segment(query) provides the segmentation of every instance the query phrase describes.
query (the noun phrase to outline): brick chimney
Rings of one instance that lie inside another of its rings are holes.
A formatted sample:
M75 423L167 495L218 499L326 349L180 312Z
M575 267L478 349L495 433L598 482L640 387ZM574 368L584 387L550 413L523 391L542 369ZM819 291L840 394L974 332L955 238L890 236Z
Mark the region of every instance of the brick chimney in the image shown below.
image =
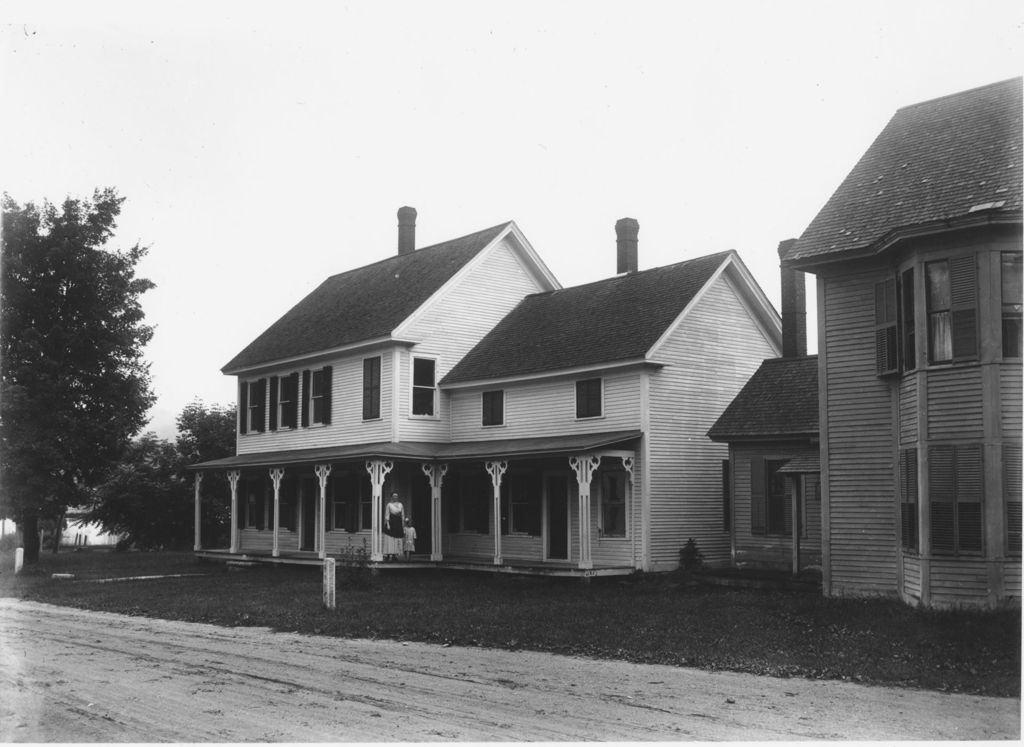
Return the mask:
M788 266L785 261L786 255L797 239L788 239L780 242L778 252L780 259L782 335L782 356L788 358L805 356L807 352L807 338L805 274Z
M397 213L398 221L398 254L401 255L412 253L415 249L415 226L417 213L416 208L405 206L400 208Z
M620 274L637 272L638 266L638 238L639 224L637 220L632 218L622 218L616 222L615 227L617 238L617 273Z

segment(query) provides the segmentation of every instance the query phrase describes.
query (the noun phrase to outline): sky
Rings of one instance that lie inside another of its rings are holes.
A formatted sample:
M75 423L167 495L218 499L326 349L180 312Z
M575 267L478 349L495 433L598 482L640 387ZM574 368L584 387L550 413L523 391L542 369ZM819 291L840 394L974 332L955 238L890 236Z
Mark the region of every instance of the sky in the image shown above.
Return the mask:
M327 277L395 254L399 206L417 208L417 248L514 220L564 287L614 275L616 219L638 219L640 270L729 249L737 251L777 309L779 304L777 244L801 233L899 107L1021 75L1024 3L1005 1L718 2L313 2L241 3L0 2L0 87L5 107L0 120L0 187L19 203L91 196L95 188L114 186L125 199L112 248L149 247L137 273L157 283L142 299L147 321L156 331L146 350L157 400L148 429L173 439L175 417L190 401L233 404L236 383L219 371L227 361Z

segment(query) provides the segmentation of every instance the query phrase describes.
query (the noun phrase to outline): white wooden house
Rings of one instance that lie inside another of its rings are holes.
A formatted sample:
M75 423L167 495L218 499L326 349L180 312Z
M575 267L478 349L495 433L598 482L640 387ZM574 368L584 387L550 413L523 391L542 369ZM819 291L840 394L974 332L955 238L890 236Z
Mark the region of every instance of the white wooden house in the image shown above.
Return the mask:
M197 531L195 550L208 555L311 562L365 545L373 563L385 556L382 529L384 497L396 493L417 530L416 561L452 566L586 575L676 568L681 548L692 536L708 560L727 561L731 542L722 515L720 464L726 448L704 438L708 429L761 361L780 350L780 319L738 256L728 252L638 272L636 220L624 219L617 224L618 275L568 290L560 287L514 222L415 251L413 209L399 210L399 253L391 258L329 278L227 364L223 371L239 380L239 436L236 456L195 466L197 512L203 475L231 480L233 527L229 549L205 549Z

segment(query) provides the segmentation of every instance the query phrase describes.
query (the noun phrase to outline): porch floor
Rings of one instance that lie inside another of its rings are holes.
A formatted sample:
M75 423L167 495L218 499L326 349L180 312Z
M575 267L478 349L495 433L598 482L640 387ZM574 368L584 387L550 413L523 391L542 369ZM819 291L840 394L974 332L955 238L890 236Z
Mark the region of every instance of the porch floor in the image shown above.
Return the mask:
M568 561L552 561L541 563L533 561L505 558L501 565L496 565L490 560L477 557L446 556L440 561L432 561L428 555L414 555L408 560L398 559L393 561L369 562L368 566L376 571L419 569L442 569L528 575L589 578L593 577L630 575L636 571L632 566L608 566L580 569L575 563ZM223 562L235 565L269 564L276 565L303 565L320 566L322 562L315 551L282 551L276 558L268 553L239 552L233 553L226 549L203 549L193 552L199 559ZM341 560L338 556L328 555L336 560Z

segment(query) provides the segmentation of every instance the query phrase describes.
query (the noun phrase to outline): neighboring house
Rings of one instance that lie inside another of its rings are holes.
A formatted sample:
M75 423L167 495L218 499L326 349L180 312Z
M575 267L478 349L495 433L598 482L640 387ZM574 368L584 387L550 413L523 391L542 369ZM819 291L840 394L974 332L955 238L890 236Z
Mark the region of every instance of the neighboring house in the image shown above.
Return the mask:
M69 509L66 515L66 524L61 536L61 546L81 548L90 547L99 547L106 548L115 547L120 540L122 536L106 532L98 522L90 522L86 517L87 511L80 509Z
M382 561L386 548L382 527L384 497L396 492L417 532L417 554L440 565L587 575L676 568L681 547L693 536L708 560L727 561L730 539L722 519L719 466L726 450L702 437L764 357L779 354L780 319L736 253L727 252L641 272L637 271L637 222L626 218L617 224L618 276L562 290L513 222L424 249L414 250L412 209L399 210L399 255L328 279L232 360L223 371L239 378L239 428L237 456L195 466L197 511L203 472L226 471L233 489L231 555L312 562L365 545L372 561Z
M714 441L729 443L729 459L722 464L723 498L727 505L732 546L732 560L735 565L787 568L795 572L821 566L821 500L819 474L818 379L818 358L806 354L804 273L782 268L783 357L765 360L707 434Z
M817 275L823 588L827 595L892 593L913 604L930 606L1019 604L1021 592L1021 484L1022 340L1021 336L1022 86L1017 78L900 109L802 235L784 251L784 266Z

